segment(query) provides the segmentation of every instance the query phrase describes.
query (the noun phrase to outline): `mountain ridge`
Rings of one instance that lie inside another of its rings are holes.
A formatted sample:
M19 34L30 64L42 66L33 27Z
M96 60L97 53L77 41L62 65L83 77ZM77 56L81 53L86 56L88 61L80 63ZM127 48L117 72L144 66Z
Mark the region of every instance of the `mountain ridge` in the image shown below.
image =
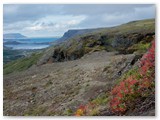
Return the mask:
M88 28L84 29L70 29L65 32L61 38L56 41L58 41L62 42L66 40L70 39L74 37L79 36L83 34L88 34L92 32L95 32L101 30L109 29L113 29L117 27L129 24L135 24L133 23L144 21L153 20L155 19L146 19L144 20L138 20L132 21L119 25L111 27L104 27L94 28L90 28L86 29Z
M7 34L3 34L3 39L26 39L27 37L19 33L5 33Z

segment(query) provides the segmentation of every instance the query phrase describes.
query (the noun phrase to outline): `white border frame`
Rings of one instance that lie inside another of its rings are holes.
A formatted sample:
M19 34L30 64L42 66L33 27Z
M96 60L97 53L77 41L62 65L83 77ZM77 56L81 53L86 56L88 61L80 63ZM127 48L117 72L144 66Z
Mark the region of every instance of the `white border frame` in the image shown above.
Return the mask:
M160 119L160 114L159 116L160 108L160 97L159 93L160 89L160 74L158 74L158 68L160 68L160 46L159 37L160 39L160 32L158 26L159 26L160 16L158 15L160 12L160 0L112 0L108 1L104 0L66 0L28 0L0 0L0 50L0 57L1 63L0 61L0 66L3 66L3 4L156 4L156 116L154 117L145 117L139 116L131 117L127 116L123 117L117 116L119 117L114 116L110 117L81 117L78 119L96 119L94 120L101 119L123 119L133 119L133 120L137 119L141 120L142 119ZM0 119L40 119L70 119L76 119L77 117L37 117L4 117L3 114L3 67L1 67L0 70L0 83L1 81L0 88Z

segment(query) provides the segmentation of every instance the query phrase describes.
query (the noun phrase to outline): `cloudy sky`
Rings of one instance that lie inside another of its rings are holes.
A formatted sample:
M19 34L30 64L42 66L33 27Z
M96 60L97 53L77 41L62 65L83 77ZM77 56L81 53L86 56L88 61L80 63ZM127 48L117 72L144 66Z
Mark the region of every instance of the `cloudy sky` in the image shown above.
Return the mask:
M108 27L117 25L134 20L139 20L144 19L155 18L155 5L149 5L151 4L146 5L144 4L138 5L134 4L130 5L122 5L124 4L119 5L99 4L100 5L92 4L93 5L88 4L84 5L78 4L77 5L71 4L73 5L65 4L67 5L59 4L60 5L52 4L5 4L3 7L3 27L4 33L20 33L29 37L37 37L62 36L67 30L72 29L96 28L99 27Z

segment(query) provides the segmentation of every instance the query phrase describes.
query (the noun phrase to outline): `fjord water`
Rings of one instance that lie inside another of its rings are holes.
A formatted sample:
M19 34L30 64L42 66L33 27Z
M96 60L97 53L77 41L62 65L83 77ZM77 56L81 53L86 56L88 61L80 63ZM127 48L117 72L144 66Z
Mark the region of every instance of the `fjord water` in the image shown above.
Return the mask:
M60 38L50 37L51 38L45 37L47 38L34 38L20 39L4 39L3 42L4 40L4 45L7 47L10 47L15 50L18 49L16 50L21 49L40 49L48 47L52 44L51 43ZM18 42L18 44L13 44L15 43L11 44L5 44L7 41L11 41Z

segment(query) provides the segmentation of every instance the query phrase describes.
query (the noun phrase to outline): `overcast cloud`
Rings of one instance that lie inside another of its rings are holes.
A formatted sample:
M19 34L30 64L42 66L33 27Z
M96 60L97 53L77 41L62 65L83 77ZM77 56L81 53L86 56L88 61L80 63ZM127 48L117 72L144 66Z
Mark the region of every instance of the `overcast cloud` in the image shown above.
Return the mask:
M108 27L123 24L123 23L135 20L147 19L151 18L155 18L156 13L155 12L155 5L150 4L138 5L134 4L130 5L122 5L124 4L116 5L103 4L95 5L97 4L89 5L91 4L83 5L79 4L77 5L71 4L73 5L65 5L61 4L57 5L56 4L52 5L46 4L7 4L3 6L4 12L3 16L4 20L4 26L3 24L4 33L20 33L29 37L53 36L62 36L67 30L72 29L96 28L99 27Z

